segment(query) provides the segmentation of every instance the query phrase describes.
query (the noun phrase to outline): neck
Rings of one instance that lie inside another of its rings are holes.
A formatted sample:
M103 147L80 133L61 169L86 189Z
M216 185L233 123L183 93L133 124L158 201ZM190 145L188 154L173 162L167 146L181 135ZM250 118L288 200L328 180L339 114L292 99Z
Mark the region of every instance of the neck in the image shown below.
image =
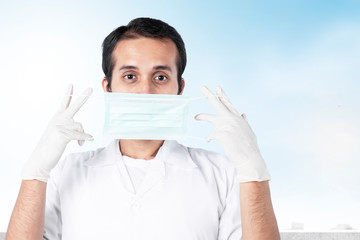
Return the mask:
M155 158L156 155L159 149L162 145L164 141L165 140L139 140L121 139L120 141L119 139L119 144L120 150L123 156L127 156L136 159L142 159L149 160Z

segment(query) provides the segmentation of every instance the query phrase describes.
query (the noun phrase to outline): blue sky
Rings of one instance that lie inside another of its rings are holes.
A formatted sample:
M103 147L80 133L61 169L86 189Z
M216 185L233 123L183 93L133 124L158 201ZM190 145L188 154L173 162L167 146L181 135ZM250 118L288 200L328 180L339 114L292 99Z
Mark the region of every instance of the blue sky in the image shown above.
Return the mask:
M289 228L292 222L303 222L306 230L327 230L339 223L348 223L360 230L360 193L358 189L360 178L357 170L360 166L360 98L358 94L360 70L359 62L360 52L360 3L356 1L255 1L153 1L30 1L13 1L9 3L0 2L0 76L1 80L0 97L2 112L0 120L1 143L0 154L0 187L6 194L0 198L0 231L5 231L19 188L21 166L30 154L47 123L59 104L67 83L73 82L76 93L89 86L96 92L75 118L95 137L95 141L80 148L74 143L69 144L66 152L89 150L106 144L107 140L102 137L102 119L98 112L102 110L100 82L103 76L101 69L101 43L105 36L116 27L126 24L135 17L146 16L162 19L175 27L183 37L187 48L188 64L184 75L186 82L184 94L196 97L201 96L200 86L205 85L212 89L217 85L222 86L238 110L247 114L251 125L258 137L260 147L272 175L271 186L274 207L281 230ZM211 125L190 120L189 128L193 136L204 137L213 129ZM184 144L224 152L216 141L209 143L198 140L185 140ZM192 116L200 112L214 112L206 100L198 100L192 105L191 112Z

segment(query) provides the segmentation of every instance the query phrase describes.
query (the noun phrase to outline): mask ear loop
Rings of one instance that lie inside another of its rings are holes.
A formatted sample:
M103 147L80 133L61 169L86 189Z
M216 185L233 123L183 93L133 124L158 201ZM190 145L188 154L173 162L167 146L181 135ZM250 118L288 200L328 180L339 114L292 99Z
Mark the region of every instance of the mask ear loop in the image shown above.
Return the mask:
M206 139L206 137L202 137L192 136L186 135L188 136L185 136L183 140L191 139L203 141L208 142ZM190 102L203 99L207 99L207 97L205 96L201 96L199 97L192 97L189 99L189 103Z
M185 136L184 139L181 140L185 140L192 139L206 142L206 138L204 137L190 136Z
M204 141L206 142L206 137L202 137L194 136L187 135L181 140L186 140L191 139L195 140ZM201 96L197 97L191 97L189 100L189 102L192 102L198 100L206 99L206 96Z
M89 96L90 98L94 98L94 97L98 98L102 98L105 96L101 94L94 94L94 93L89 95L75 94L67 94L62 96L66 97L69 96L73 97L84 96Z
M193 101L202 99L206 99L206 96L202 96L198 97L192 97L188 100L190 101Z

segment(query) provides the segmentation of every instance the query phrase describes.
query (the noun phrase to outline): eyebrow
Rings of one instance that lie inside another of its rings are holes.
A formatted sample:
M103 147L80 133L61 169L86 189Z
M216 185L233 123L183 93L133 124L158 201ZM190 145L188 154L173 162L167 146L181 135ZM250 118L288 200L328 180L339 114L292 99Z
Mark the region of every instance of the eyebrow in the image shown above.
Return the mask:
M119 70L119 71L124 70L139 69L137 67L129 65L123 65Z
M160 66L156 66L152 69L157 70L166 70L170 72L172 72L172 70L169 66L165 65L158 65Z
M153 69L156 70L166 70L170 72L172 72L172 70L169 66L165 65L157 65L159 66L154 66ZM124 70L135 70L133 69L137 70L138 68L139 67L128 65L124 65L120 67L119 71Z

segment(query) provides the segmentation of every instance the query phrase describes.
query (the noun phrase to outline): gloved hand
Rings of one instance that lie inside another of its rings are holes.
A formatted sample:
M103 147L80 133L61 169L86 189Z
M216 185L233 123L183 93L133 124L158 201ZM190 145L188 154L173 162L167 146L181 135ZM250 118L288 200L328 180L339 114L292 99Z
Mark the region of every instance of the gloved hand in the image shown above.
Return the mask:
M85 140L93 141L93 137L89 134L85 133L81 124L72 119L77 112L87 100L92 93L92 89L90 88L81 93L81 95L70 105L73 92L73 87L71 83L68 87L67 91L59 110L50 121L38 144L28 160L25 164L22 170L22 179L26 180L35 179L45 182L48 180L50 171L56 165L64 151L66 146L70 140L78 140L78 144L82 146Z
M216 128L207 138L207 142L216 139L221 143L228 157L234 164L237 171L237 175L239 182L262 181L270 180L270 176L265 163L258 148L257 139L254 133L248 123L245 114L240 115L230 102L228 98L220 87L216 87L217 98L207 87L202 87L201 90L218 113L220 115L204 114L199 114L195 116L196 120L206 121L214 124Z

